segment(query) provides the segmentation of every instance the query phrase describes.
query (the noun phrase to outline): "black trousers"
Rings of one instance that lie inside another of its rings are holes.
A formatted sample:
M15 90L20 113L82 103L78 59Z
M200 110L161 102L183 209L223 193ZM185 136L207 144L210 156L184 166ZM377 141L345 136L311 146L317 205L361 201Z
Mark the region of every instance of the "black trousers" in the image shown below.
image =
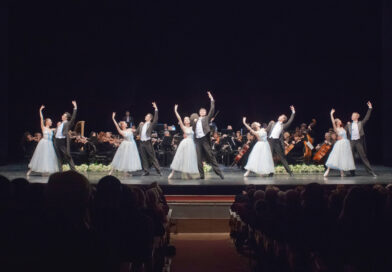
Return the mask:
M151 140L147 140L149 141L140 141L140 153L142 161L142 166L144 171L148 172L149 168L151 164L155 167L158 173L160 173L160 166L155 153Z
M276 139L268 138L271 150L272 156L274 153L274 152L276 153L279 158L279 159L284 167L288 173L292 173L285 156L284 153L281 141L279 140L281 139Z
M197 153L198 164L198 168L200 175L200 176L204 177L204 173L203 164L202 165L203 158L211 165L215 173L219 175L222 175L221 170L220 170L216 159L213 153L209 139L209 135L207 135L201 138L195 138L196 149Z
M357 140L350 140L351 147L353 155L355 154L355 150L357 152L364 165L367 172L372 173L373 173L371 166L366 154L364 146L364 142L362 138L361 138Z
M58 159L59 169L61 173L62 169L62 163L66 163L69 164L71 170L76 171L75 165L69 151L67 147L67 142L66 138L62 139L56 138L53 140L55 141L54 144L55 149Z

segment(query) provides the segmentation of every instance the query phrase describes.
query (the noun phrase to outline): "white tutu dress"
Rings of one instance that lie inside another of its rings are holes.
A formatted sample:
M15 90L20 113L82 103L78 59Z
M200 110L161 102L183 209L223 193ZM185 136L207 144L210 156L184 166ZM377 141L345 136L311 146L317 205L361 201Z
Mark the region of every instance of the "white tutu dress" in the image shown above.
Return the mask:
M353 156L351 148L350 142L347 138L346 130L340 128L338 134L341 138L335 143L326 163L326 166L332 169L347 171L356 169Z
M275 169L274 168L274 164L270 146L267 139L267 133L263 127L258 132L260 138L253 148L249 156L248 161L245 167L245 169L253 172L259 174L267 174L274 173Z
M124 135L124 139L118 148L115 154L111 164L114 169L119 171L130 172L136 171L142 169L140 158L136 143L134 139L132 131L126 131Z
M196 147L193 139L194 135L193 129L190 127L186 127L185 130L186 137L180 142L173 160L170 166L172 170L193 174L199 173L198 168L197 155L196 151Z
M28 166L30 169L32 171L40 173L53 173L59 171L57 155L56 154L53 143L53 130L45 128L43 132L43 137L37 145L33 155L30 162Z

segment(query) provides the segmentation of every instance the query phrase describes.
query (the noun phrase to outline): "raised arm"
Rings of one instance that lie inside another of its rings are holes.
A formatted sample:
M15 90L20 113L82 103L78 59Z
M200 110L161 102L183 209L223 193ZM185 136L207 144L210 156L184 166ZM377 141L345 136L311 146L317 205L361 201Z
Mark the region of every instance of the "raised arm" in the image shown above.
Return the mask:
M174 111L177 118L179 122L179 124L182 130L185 132L185 127L182 121L181 117L178 112L178 105L176 104L174 108Z
M330 116L334 131L336 132L337 131L337 127L336 127L334 115L335 109L331 109Z
M70 121L69 122L70 125L68 126L71 127L75 121L76 117L77 108L77 104L76 101L72 101L73 107L74 105L72 116Z
M289 120L285 123L283 125L283 129L285 130L290 126L294 119L295 113L295 109L293 105L290 106L291 112L291 114Z
M370 117L373 107L372 108L372 104L369 100L367 103L368 107L368 110L363 120L362 121L362 125L364 126L366 124Z
M112 119L119 134L123 136L124 136L124 133L120 128L116 120L115 119L116 114L117 113L113 112L112 117Z
M154 125L158 122L158 109L156 103L157 102L152 102L152 104L154 108L155 112L154 110L154 116L152 122L153 126Z
M258 133L249 126L246 122L246 117L243 117L243 123L246 128L253 134L257 137L259 137Z
M42 111L45 107L46 106L42 105L39 110L40 120L40 122L42 133L44 133L44 129L45 125L44 124L44 120Z
M211 93L211 92L208 91L207 93L209 97L211 102L210 103L210 109L207 116L208 120L210 121L213 116L215 113L215 102L213 97Z

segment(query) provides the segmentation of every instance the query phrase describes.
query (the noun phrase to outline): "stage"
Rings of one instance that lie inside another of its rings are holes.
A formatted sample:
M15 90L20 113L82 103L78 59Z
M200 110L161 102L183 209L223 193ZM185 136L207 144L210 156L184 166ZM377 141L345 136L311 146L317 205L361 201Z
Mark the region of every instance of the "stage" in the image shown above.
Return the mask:
M305 185L312 182L316 182L325 185L331 185L344 184L351 185L360 184L364 185L379 184L386 184L392 182L392 167L374 166L374 170L378 176L375 178L367 174L363 167L357 166L356 176L339 177L339 171L331 171L330 176L324 179L322 173L312 174L295 174L293 178L286 174L276 174L272 177L263 177L252 175L247 178L243 177L244 172L236 167L235 168L220 166L225 176L225 180L222 180L212 172L207 173L204 181L196 178L191 179L187 179L180 173L176 173L173 179L167 180L171 169L165 168L162 169L163 176L157 176L155 170L151 170L150 176L142 176L140 172L135 173L131 176L126 176L122 173L113 174L120 179L123 184L146 186L153 182L158 182L165 192L165 194L172 195L231 195L239 193L246 185L254 184L256 186L261 188L270 185L277 185L281 187L287 188L299 185ZM13 164L0 167L0 174L12 179L21 177L26 178L27 166L23 164ZM100 179L108 173L101 172L85 172L84 174L89 179L92 184L96 184ZM48 176L34 175L34 174L27 178L31 183L47 183Z

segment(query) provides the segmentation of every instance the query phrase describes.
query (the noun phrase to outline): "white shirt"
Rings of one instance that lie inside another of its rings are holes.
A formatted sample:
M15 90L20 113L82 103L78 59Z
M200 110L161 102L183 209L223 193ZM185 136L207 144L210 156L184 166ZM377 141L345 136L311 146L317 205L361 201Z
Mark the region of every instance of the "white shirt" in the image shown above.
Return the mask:
M202 123L202 118L204 117L200 117L197 122L196 125L196 138L201 138L205 136L205 134L203 130Z
M360 138L358 123L359 122L353 122L352 124L351 139L352 140L359 140Z
M148 137L146 133L148 128L150 124L150 122L146 122L143 126L142 128L141 135L141 141L147 141L151 139L152 138Z
M277 139L281 138L280 137L280 135L282 131L282 124L281 122L277 122L274 127L270 135L270 138Z
M59 139L64 139L65 137L62 132L63 130L64 123L63 121L57 129L56 134L56 136L55 137Z

